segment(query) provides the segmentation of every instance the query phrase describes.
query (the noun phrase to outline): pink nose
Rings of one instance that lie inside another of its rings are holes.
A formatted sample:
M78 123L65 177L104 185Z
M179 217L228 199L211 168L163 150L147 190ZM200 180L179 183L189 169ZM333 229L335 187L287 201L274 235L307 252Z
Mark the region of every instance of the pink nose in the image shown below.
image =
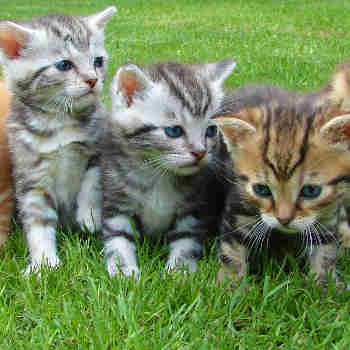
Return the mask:
M197 151L199 152L194 151L192 152L191 152L193 156L194 156L199 160L200 160L205 156L206 152L204 151Z
M94 88L95 84L96 86L97 80L98 79L91 79L84 81L91 87L89 88Z

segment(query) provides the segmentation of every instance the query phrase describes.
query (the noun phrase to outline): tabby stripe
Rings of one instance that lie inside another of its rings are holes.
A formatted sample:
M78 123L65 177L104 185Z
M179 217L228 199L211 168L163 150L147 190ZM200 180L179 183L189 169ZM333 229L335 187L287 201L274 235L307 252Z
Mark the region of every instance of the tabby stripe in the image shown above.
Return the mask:
M237 231L230 232L224 233L220 236L220 240L223 242L231 243L234 239L235 240L242 245L243 245L248 248L249 248L249 240L247 240L247 235L237 230Z
M197 241L201 241L201 238L199 233L187 232L172 232L167 235L167 239L169 243L180 239L187 238L191 238Z
M307 127L304 136L302 145L299 152L300 153L300 157L299 159L291 170L289 174L288 178L290 178L295 170L304 160L307 150L309 134L315 117L316 113L312 113L312 115L308 118L307 119Z
M266 109L266 110L267 115L266 122L264 126L264 131L265 129L266 135L263 150L263 157L264 161L272 170L276 177L277 178L279 178L277 169L275 169L274 165L271 163L267 157L268 145L269 147L270 139L271 117L271 110L268 106Z
M229 256L226 255L221 253L219 256L220 261L225 265L227 266L231 266L232 262Z
M135 243L136 242L135 237L131 234L124 231L113 231L107 228L104 228L103 239L104 243L105 242L114 238L119 237L123 237L130 241L131 242ZM105 232L108 231L108 232L106 235Z
M341 182L350 182L350 175L342 175L344 176L339 176L328 182L327 185L335 185Z
M41 68L32 75L32 76L25 80L17 84L24 90L28 90L29 88L36 79L46 70L52 66L53 65L48 65Z
M206 96L207 96L206 102L203 109L202 110L202 115L204 116L207 112L209 107L212 103L212 97L209 89L206 86L206 92L207 92Z
M156 129L158 129L159 128L151 124L147 124L137 129L131 133L126 133L125 136L128 139L130 139L141 135L152 131Z
M51 65L46 65L48 66L45 66L41 68L36 72L34 74L32 77L31 81L30 83L34 82L44 71L51 67Z
M184 93L180 90L178 88L174 82L166 72L162 69L159 70L165 81L169 87L170 92L178 99L180 100L183 106L193 114L195 114L193 110L193 106L190 104L189 99L186 99Z

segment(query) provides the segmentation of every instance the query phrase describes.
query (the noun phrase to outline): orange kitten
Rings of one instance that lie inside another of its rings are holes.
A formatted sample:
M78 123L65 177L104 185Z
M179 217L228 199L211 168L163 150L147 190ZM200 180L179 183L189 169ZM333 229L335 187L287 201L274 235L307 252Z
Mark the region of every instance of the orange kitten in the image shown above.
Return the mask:
M8 148L7 129L7 120L11 95L9 91L5 88L4 84L0 82L0 155L1 159L0 174L0 247L6 242L8 235L13 205L12 198L12 189L11 166Z

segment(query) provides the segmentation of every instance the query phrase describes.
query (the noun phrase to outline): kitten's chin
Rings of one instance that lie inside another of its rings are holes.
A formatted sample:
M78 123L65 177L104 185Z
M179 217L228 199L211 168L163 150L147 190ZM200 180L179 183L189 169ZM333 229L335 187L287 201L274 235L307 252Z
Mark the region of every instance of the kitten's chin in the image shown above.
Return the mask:
M275 228L284 233L291 234L296 234L300 232L300 229L291 227L286 227L282 225L280 225Z
M182 167L174 168L173 171L176 175L183 176L190 176L195 174L199 172L200 168L200 166L188 166L186 167Z

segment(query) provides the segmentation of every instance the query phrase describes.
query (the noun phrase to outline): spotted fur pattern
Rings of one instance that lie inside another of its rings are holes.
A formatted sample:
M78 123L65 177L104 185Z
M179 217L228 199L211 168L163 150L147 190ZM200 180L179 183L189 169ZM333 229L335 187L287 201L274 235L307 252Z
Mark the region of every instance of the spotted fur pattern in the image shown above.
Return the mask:
M235 175L235 184L231 189L224 212L221 228L221 241L219 254L222 265L218 278L239 279L246 276L248 259L253 251L259 251L268 240L280 235L299 236L310 259L311 271L320 285L327 286L329 274L341 284L336 274L337 248L341 215L349 198L350 160L350 116L343 99L339 101L329 95L321 96L326 90L310 95L304 96L267 86L261 86L241 89L231 96L232 110L227 102L224 114L215 118L221 130L233 161L233 171Z
M92 160L95 156L96 148L95 144L102 130L100 124L105 115L105 110L99 99L98 94L102 90L108 56L104 47L104 25L115 12L115 7L110 7L100 12L86 17L77 17L61 14L43 16L24 23L0 22L0 46L5 73L13 97L8 125L9 133L9 141L14 167L14 177L19 214L26 235L30 258L27 273L38 270L43 263L53 268L59 264L56 245L56 228L59 223L74 222L78 196ZM84 213L81 213L79 220L84 224ZM82 202L89 202L91 198L82 198ZM92 209L85 214L89 218ZM85 188L84 193L90 193Z
M222 140L211 119L220 106L224 93L222 84L236 65L231 59L214 63L186 65L174 63L164 63L143 67L130 63L123 66L117 71L111 86L112 111L101 146L102 159L103 211L103 236L107 270L112 276L120 272L127 276L133 275L137 277L140 271L137 263L136 242L146 236L156 239L163 238L169 243L169 255L166 266L169 271L184 268L191 272L196 270L196 259L201 255L203 239L211 232L215 232L215 226L223 201L224 184L217 179L224 174L219 170L226 155Z

